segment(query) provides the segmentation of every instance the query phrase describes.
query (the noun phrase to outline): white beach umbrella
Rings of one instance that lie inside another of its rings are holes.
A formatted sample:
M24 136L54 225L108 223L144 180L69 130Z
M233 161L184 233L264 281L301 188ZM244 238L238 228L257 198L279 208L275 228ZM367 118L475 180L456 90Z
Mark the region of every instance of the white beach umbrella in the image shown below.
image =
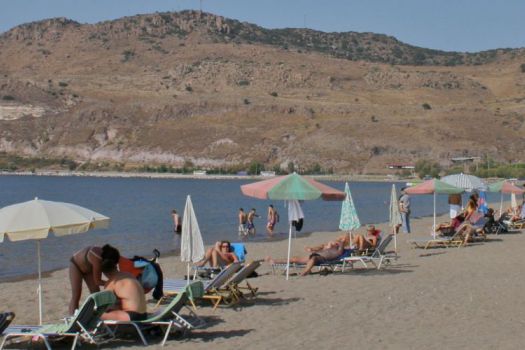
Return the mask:
M461 173L459 174L454 174L446 176L441 178L441 181L451 185L465 190L466 191L470 192L474 190L483 191L487 191L488 188L486 183L481 179L473 175L465 174Z
M36 198L33 200L0 208L0 244L6 236L12 241L18 241L34 239L37 240L38 272L39 322L42 323L42 300L40 240L47 238L51 231L56 236L61 236L85 232L91 229L100 228L107 228L111 218L77 205L69 203L40 200Z
M190 195L188 194L186 202L182 221L181 244L181 261L187 263L187 282L189 285L190 271L190 264L198 262L203 259L205 254L203 242L197 219L193 207Z
M397 198L397 193L396 189L395 184L393 184L391 194L389 206L389 226L391 226L394 234L394 239L395 251L397 254L397 241L396 226L401 225L402 223L400 214L399 209L399 204Z

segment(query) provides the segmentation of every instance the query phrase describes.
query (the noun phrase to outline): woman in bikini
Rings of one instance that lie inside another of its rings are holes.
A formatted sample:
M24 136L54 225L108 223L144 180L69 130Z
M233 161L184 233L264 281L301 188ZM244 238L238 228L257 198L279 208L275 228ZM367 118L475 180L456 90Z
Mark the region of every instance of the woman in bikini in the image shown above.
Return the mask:
M82 290L82 281L84 280L91 294L100 291L99 286L103 286L105 282L101 280L102 275L101 270L101 266L103 249L101 247L93 246L89 246L74 253L70 260L69 274L70 278L72 294L71 300L69 306L69 314L73 315L76 309L78 308Z

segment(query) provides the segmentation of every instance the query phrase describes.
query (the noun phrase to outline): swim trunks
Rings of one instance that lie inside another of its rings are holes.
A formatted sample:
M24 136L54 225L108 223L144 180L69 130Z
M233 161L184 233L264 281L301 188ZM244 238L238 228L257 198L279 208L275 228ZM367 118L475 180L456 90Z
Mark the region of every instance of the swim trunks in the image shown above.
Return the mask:
M147 319L147 313L140 313L132 311L126 311L128 314L131 322L132 321L142 321Z

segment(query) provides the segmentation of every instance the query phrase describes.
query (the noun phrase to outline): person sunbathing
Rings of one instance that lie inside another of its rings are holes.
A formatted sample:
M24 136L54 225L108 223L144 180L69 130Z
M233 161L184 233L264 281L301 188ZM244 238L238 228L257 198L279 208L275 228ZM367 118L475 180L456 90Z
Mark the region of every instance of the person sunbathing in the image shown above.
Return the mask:
M210 263L210 266L216 268L223 267L235 262L238 262L239 260L236 254L231 251L231 245L229 241L221 241L216 243L213 247L208 249L203 260L202 260L194 265L199 266L203 266L207 263Z
M290 259L290 263L307 264L301 274L301 276L305 276L310 273L314 266L338 259L344 256L348 256L349 251L344 252L345 242L350 240L345 236L341 236L335 240L327 242L325 244L313 247L305 247L305 250L310 253L308 256L300 257L295 256ZM271 264L286 264L288 259L273 259L270 255L264 259L265 261Z
M435 229L435 232L440 234L444 236L452 236L464 221L464 215L465 214L461 213L455 217L448 223L442 223L438 225Z
M367 225L367 232L366 236L359 234L355 235L353 240L353 244L357 250L361 251L365 251L371 249L375 249L379 243L381 231L376 229L374 225Z

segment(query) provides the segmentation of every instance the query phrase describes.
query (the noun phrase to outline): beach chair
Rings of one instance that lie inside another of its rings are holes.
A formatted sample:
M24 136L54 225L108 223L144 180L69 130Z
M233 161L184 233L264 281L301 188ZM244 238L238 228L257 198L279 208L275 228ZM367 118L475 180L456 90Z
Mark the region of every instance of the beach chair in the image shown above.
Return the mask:
M13 320L15 316L16 315L12 312L4 312L0 313L0 336L2 335L4 331L10 324Z
M237 271L234 276L230 279L226 285L226 287L218 289L218 292L224 292L228 295L223 295L223 298L226 303L231 302L229 303L237 302L241 299L246 297L246 294L241 291L244 290L250 291L249 292L250 297L255 297L257 292L258 288L252 287L246 279L253 274L256 269L260 266L261 262L259 261L254 261L247 264ZM246 286L241 286L241 284L244 280L246 282Z
M71 349L75 349L78 341L98 345L113 339L114 335L112 331L100 321L100 316L111 306L116 303L116 298L113 292L109 291L102 291L90 295L83 304L76 314L70 319L63 323L38 326L20 325L9 326L5 331L5 336L0 347L2 350L10 339L20 337L29 337L29 339L36 337L42 339L47 349L52 350L51 341L68 337L73 338L73 343Z
M393 234L389 234L388 236L384 237L376 248L371 255L357 255L346 257L342 259L343 262L342 271L344 271L347 265L353 266L354 263L361 263L365 268L369 268L368 263L370 263L378 269L385 263L387 264L399 257L395 254L386 253L386 249L392 240L393 238Z
M175 329L184 332L198 327L202 325L196 326L180 315L180 310L185 307L189 299L190 292L194 297L198 297L197 291L200 290L202 295L203 288L201 281L195 281L186 286L185 290L177 295L166 305L150 315L146 320L138 321L123 321L105 320L104 324L112 327L115 334L119 326L130 326L134 328L145 346L149 345L143 331L159 325L163 329L164 334L161 346L164 346L171 331ZM192 316L200 320L189 307L188 309Z
M220 288L224 286L226 283L241 267L241 263L233 263L218 273L213 279L202 281L204 288L204 292L201 299L205 299L211 301L213 306L214 311L223 300L223 296L218 292ZM164 293L167 297L175 295L183 292L186 286L187 282L186 280L164 280ZM196 306L191 298L190 301L196 310ZM164 300L162 298L159 303Z
M464 245L465 239L459 228L452 236L440 236L435 238L423 239L425 238L419 239L415 239L407 240L408 243L413 244L415 248L419 248L426 249L434 247L460 247Z
M196 279L197 277L207 279L213 274L219 273L223 269L219 267L195 266L195 264L192 268L193 272L193 279ZM230 243L231 251L237 256L240 263L244 263L246 259L247 251L244 243L237 242L237 243Z

